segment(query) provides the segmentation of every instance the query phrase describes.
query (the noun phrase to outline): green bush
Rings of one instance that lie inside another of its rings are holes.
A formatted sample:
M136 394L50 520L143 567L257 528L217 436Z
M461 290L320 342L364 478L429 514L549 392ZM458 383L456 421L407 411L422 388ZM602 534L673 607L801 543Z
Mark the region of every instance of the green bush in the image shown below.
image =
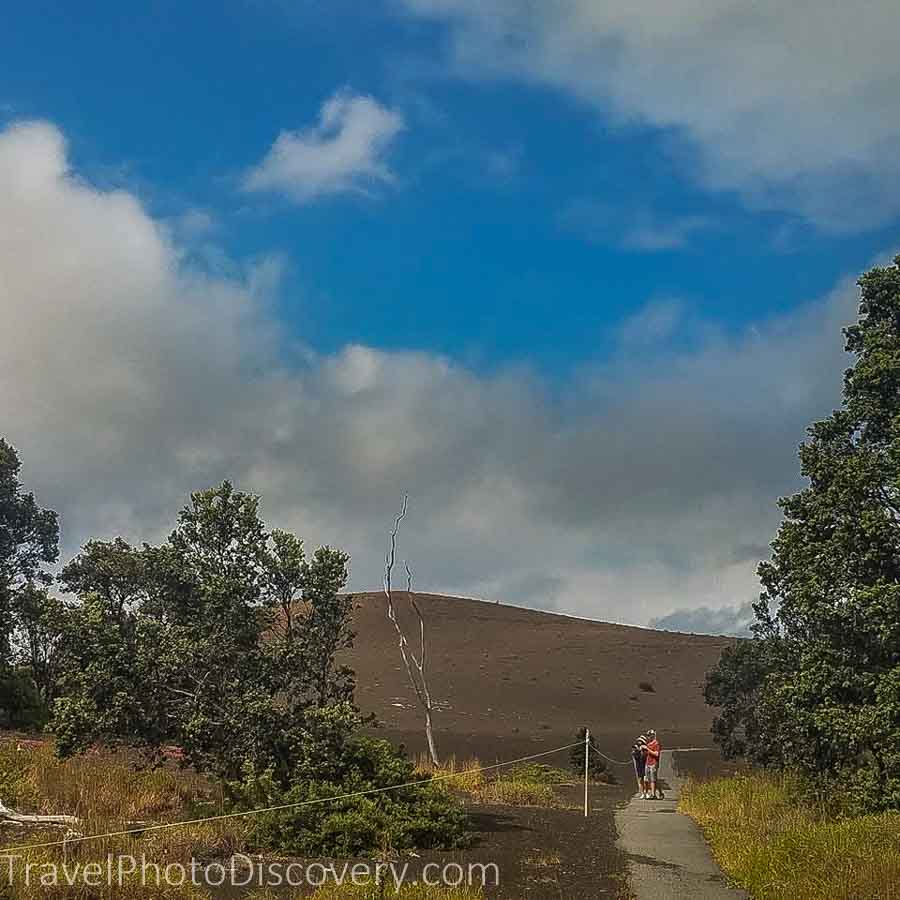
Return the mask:
M610 782L611 778L607 770L607 762L595 752L598 748L595 739L591 736L590 741L591 749L588 759L588 771L590 779L595 781ZM570 767L575 774L583 779L584 772L585 750L584 746L586 734L586 727L581 727L576 735L577 745L573 747L570 753Z
M858 767L846 765L834 775L816 779L807 779L805 795L814 799L836 816L860 816L866 813L875 813L900 809L900 778L881 776L872 765L864 764ZM891 766L891 771L896 771L896 766Z
M563 769L544 764L534 763L518 764L507 770L504 776L512 780L527 781L539 784L554 785L569 784L572 779L571 773ZM583 747L581 753L582 767L580 771L583 772Z
M467 846L471 841L468 819L459 803L437 785L429 783L389 790L384 789L420 780L408 759L387 742L362 738L349 744L342 751L343 778L326 781L299 781L284 792L280 790L269 773L248 773L242 782L229 784L230 799L235 809L251 809L288 804L305 804L292 809L259 814L251 818L250 842L260 848L290 854L347 857L378 850L449 849ZM347 794L358 795L335 801L328 798Z

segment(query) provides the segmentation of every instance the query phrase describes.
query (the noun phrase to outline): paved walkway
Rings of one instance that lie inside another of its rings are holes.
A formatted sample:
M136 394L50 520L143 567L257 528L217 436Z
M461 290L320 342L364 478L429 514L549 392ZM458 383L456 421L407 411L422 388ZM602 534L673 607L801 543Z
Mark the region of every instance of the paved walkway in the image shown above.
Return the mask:
M729 887L698 826L689 817L676 810L683 780L674 773L671 751L664 751L660 764L661 781L668 786L663 801L643 800L636 797L616 813L616 825L619 836L618 845L628 856L630 886L636 900L748 900L746 892Z

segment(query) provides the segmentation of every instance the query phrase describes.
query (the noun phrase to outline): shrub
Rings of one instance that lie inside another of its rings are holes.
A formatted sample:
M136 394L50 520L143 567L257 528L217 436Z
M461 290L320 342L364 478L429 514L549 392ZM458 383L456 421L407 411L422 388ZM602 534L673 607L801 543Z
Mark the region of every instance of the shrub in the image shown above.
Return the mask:
M385 741L361 738L344 746L341 765L344 775L339 781L299 781L285 791L279 789L271 774L248 771L243 781L228 785L234 809L250 809L287 804L310 804L253 816L249 826L249 841L255 846L284 853L312 856L354 856L382 848L395 850L422 849L449 849L467 846L471 841L468 820L460 805L442 788L430 783L394 788L418 780L413 766L405 756ZM329 799L348 794L358 795L338 800Z
M648 681L641 681L638 685L639 689L643 692L650 693L654 693L655 691L654 685Z
M608 782L610 778L605 760L595 752L599 749L593 735L590 739L591 751L588 758L588 770L589 778L593 780ZM584 745L586 734L586 727L581 727L576 736L577 745L573 747L570 753L570 768L578 777L583 778L584 771L585 751Z
M515 765L507 771L507 777L517 780L528 781L538 784L557 785L572 783L571 772L545 764L533 763Z

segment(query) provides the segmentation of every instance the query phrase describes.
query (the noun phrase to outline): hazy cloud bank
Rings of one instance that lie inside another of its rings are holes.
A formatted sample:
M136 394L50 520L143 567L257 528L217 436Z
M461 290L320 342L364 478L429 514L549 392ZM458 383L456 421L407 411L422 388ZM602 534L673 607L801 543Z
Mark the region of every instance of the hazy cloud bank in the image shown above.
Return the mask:
M727 635L738 637L750 637L752 633L750 629L755 619L752 602L748 602L737 607L725 606L714 609L703 607L696 609L680 609L665 616L654 618L648 623L651 627L662 630L689 633Z

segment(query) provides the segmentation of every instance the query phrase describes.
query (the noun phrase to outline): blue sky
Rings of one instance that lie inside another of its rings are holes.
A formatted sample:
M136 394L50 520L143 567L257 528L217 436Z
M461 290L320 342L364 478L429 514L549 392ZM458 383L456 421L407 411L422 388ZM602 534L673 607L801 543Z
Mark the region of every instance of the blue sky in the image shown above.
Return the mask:
M900 244L900 66L876 44L899 24L894 4L876 2L855 22L839 4L818 4L816 17L766 1L744 16L738 4L642 4L630 10L602 10L586 0L567 0L552 10L516 0L395 0L364 4L247 1L227 3L35 3L19 7L0 32L0 124L7 139L10 186L23 186L23 167L45 157L63 219L90 194L116 219L115 196L134 200L132 225L152 223L166 244L152 251L179 280L164 299L189 317L195 281L251 299L254 323L237 379L302 371L304 397L359 377L384 378L385 428L407 428L449 395L472 416L457 428L440 419L480 461L496 465L478 488L495 509L548 517L553 537L523 527L510 542L571 540L573 556L536 573L527 553L500 548L493 569L466 530L480 516L478 502L417 535L419 557L433 561L430 586L470 593L498 592L527 603L638 622L690 605L740 607L753 592L754 553L772 537L774 496L797 483L792 451L809 419L836 404L835 379L816 374L825 359L840 372L838 321L853 313L851 278ZM304 469L305 489L272 507L286 520L351 544L375 583L379 523L402 482L412 483L425 505L459 492L458 473L428 441L406 434L422 451L397 472L377 460L379 492L365 494L373 472L350 453L345 470ZM670 540L685 512L670 485L684 466L708 469L710 452L732 473L771 451L771 465L736 488L713 486L694 495L704 521L753 521L725 547L712 546L703 522L681 543ZM253 489L284 483L266 467L278 453L253 450L218 431L216 452L195 450L207 440L187 427L173 460L204 458L171 482L170 506L193 480L242 473ZM135 536L158 530L171 509L129 493L130 468L117 491L73 518L68 547L113 527ZM36 268L53 269L70 252L42 244L36 217L31 270L15 275L2 301L20 316L26 294L58 309L62 280L34 283ZM76 501L61 484L66 468L39 449L38 427L29 419L9 436L34 456L32 476L64 514ZM654 441L652 428L621 413L620 406L664 418L678 384L691 391L686 417L659 430L660 459L631 472L629 440ZM655 499L637 514L627 546L610 539L602 486L613 478L633 483L631 496ZM785 389L784 407L768 415L754 392L753 370L801 345L796 369L760 376ZM595 512L552 518L578 465L576 483L596 482ZM110 288L107 307L83 308L79 326L108 335L104 310L122 310L122 298ZM541 462L523 461L489 423L510 434L534 434ZM409 389L403 377L435 386L402 414L390 400ZM737 379L732 411L723 410L711 384L724 366L723 385ZM127 360L176 354L161 332L155 344L134 348ZM119 447L147 444L148 436L133 423L115 439ZM291 425L292 437L328 428L309 414ZM766 448L744 447L737 436L771 431ZM730 569L733 548L751 546L738 579ZM358 477L354 497L325 499ZM228 393L232 372L205 385ZM622 573L640 591L623 601ZM348 432L367 442L376 423ZM114 240L98 216L96 240Z
M6 74L2 90L7 118L49 118L67 133L73 165L101 183L131 187L161 217L201 208L214 218L219 242L238 258L279 251L288 265L280 296L285 316L315 346L331 350L350 340L388 348L421 348L459 356L479 367L523 359L553 372L605 353L615 324L652 298L675 295L692 311L729 329L818 296L841 274L861 269L899 234L897 221L849 235L828 234L805 223L791 210L750 212L734 191L703 189L692 180L665 130L642 122L624 126L554 88L502 79L483 82L454 78L434 64L445 36L438 24L411 19L389 4L337 5L270 3L189 4L161 2L138 7L115 4L33 4L16 14L0 39ZM386 153L397 182L373 189L370 196L338 194L299 207L277 196L244 196L234 189L243 172L258 162L282 129L301 130L314 125L320 106L340 88L370 96L404 116L405 128ZM635 219L644 216L662 233L689 219L705 222L665 247L623 246Z

